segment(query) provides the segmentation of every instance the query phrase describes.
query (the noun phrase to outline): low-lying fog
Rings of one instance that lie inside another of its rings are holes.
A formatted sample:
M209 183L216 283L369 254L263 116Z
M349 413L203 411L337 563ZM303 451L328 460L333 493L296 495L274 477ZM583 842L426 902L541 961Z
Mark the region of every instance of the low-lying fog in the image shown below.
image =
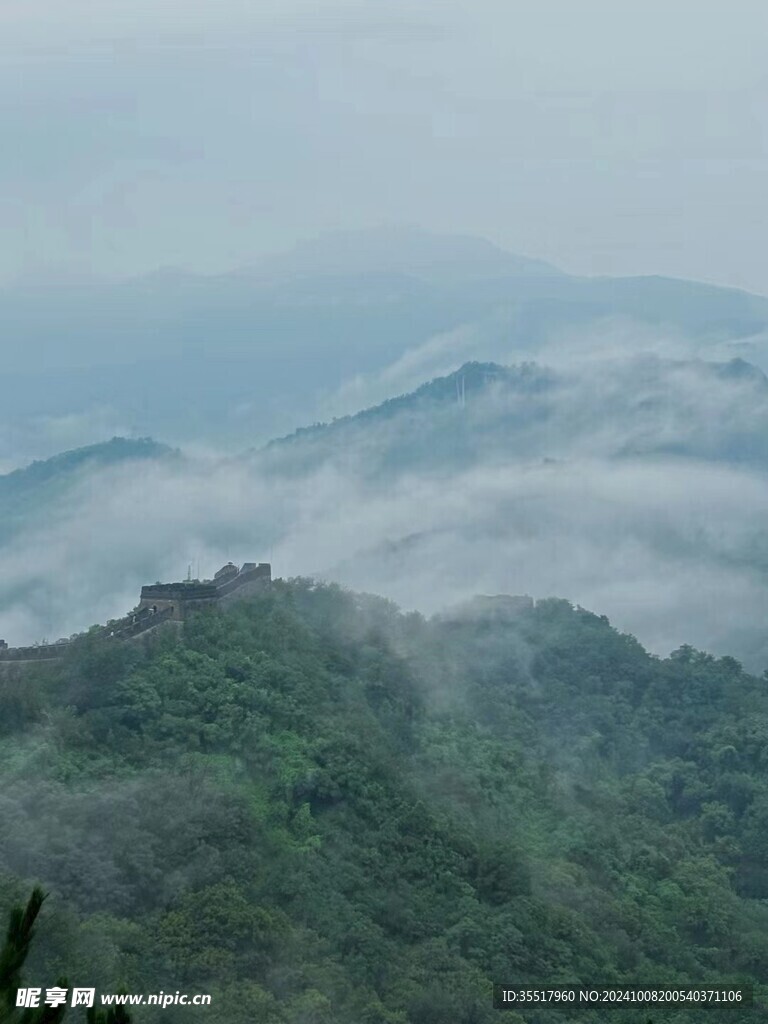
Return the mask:
M6 544L0 586L0 634L13 644L57 638L120 614L136 603L141 583L210 575L225 561L270 560L274 576L315 575L390 597L404 606L430 613L479 592L562 596L608 617L660 655L684 643L742 658L755 671L768 666L768 543L766 539L768 382L748 365L667 361L650 356L562 361L548 369L530 368L478 384L470 367L464 374L464 394L455 378L392 409L379 410L246 456L188 454L182 459L156 459L84 471L47 507L37 510ZM421 353L412 356L425 380L435 368L453 369L438 343L438 363ZM477 350L472 345L451 352L454 364ZM397 381L403 366L392 366L388 377Z

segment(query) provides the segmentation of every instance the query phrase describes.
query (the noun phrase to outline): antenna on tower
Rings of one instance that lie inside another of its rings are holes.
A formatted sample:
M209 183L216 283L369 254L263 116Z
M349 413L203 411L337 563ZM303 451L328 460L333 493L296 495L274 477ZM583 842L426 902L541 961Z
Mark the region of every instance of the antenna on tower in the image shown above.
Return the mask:
M460 408L464 408L465 404L465 377L463 373L460 377L456 377L455 381L456 385L457 403Z
M187 579L186 577L187 582L191 582L191 563L188 564L188 568Z

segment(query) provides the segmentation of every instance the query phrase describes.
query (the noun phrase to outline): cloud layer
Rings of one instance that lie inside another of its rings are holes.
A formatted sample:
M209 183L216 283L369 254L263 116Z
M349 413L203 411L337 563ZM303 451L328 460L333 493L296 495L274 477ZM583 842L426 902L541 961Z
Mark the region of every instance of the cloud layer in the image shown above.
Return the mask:
M15 643L62 635L120 614L135 604L142 583L194 575L209 576L225 561L272 560L275 575L316 575L393 598L406 607L433 612L478 593L529 593L536 597L561 596L604 614L661 654L684 643L743 657L756 669L768 664L764 624L768 610L768 544L764 524L768 485L763 462L741 458L753 435L764 433L766 382L754 373L687 363L614 362L597 371L592 361L557 386L554 418L547 424L524 423L516 433L499 413L500 394L493 387L476 397L476 428L487 443L475 447L472 459L452 460L424 441L427 462L390 461L388 472L363 474L350 444L340 458L310 458L300 471L282 472L278 446L270 461L213 457L130 464L90 473L47 511L42 523L21 533L3 554L0 634ZM410 418L370 419L355 445L364 440L367 460L386 450L415 422Z

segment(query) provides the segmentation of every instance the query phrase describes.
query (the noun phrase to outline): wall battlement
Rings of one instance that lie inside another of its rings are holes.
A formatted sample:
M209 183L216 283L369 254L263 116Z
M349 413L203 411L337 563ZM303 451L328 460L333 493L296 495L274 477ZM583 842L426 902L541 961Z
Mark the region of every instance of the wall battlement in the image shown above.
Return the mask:
M271 583L271 565L267 563L246 563L239 568L230 562L216 573L213 580L191 580L175 583L157 583L142 587L138 606L124 617L99 628L96 634L108 640L129 640L156 627L166 621L183 621L189 614L207 606L225 606L235 600L242 600L259 592ZM64 638L55 643L15 648L0 639L0 665L7 663L34 663L59 660L76 637Z
M158 583L142 587L140 596L139 611L151 608L157 611L170 609L172 619L182 621L188 614L208 605L225 603L234 594L240 599L250 596L271 582L271 566L267 563L245 563L240 569L232 563L228 563L215 574L213 580L199 581L195 580L166 584Z

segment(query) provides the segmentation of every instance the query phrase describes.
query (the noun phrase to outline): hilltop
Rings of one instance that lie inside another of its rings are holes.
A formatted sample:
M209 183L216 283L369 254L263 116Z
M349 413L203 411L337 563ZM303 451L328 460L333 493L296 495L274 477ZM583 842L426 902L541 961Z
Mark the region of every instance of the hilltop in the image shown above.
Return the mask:
M141 585L155 578L180 579L202 559L204 576L231 557L273 556L285 574L307 573L384 594L406 607L429 612L477 592L503 593L512 585L537 596L558 592L585 606L602 608L660 655L687 641L716 653L733 653L758 673L768 664L765 623L768 606L768 552L763 521L768 463L768 385L762 370L738 358L720 362L641 356L580 361L569 364L472 362L350 416L302 429L242 457L172 453L149 442L137 452L136 442L112 442L104 451L127 457L101 463L90 448L9 478L25 486L2 499L4 572L0 585L1 635L17 646L74 633L91 622L124 614Z
M0 540L7 541L22 525L27 527L44 519L47 513L91 473L105 469L138 462L178 457L172 448L148 438L133 439L114 437L110 440L60 453L49 458L35 461L26 466L0 476Z
M746 674L733 658L716 659L686 647L658 660L602 617L559 600L478 602L427 621L377 598L295 579L225 611L211 608L143 644L110 646L96 637L82 637L46 675L0 679L0 913L36 879L51 891L29 980L44 983L62 971L113 992L121 982L133 991L180 990L212 992L211 1024L305 1024L492 1024L491 981L719 986L751 982L764 1008L768 881L764 865L768 785L762 753L768 724L766 683ZM654 1021L697 1024L711 1019L711 1009L654 1013ZM528 1024L555 1024L560 1015L537 1010L523 1015ZM181 1007L163 1011L162 1020L191 1022ZM649 1013L626 1010L627 1024L645 1024ZM751 1011L728 1010L733 1024L752 1020ZM599 1011L586 1010L580 1021L603 1024Z
M72 473L82 468L99 468L128 460L154 458L173 454L171 448L150 438L129 439L122 437L114 437L110 440L59 453L49 458L39 460L0 476L0 497L21 493Z
M275 473L306 471L327 462L353 467L362 478L372 479L416 471L427 472L451 471L499 458L528 461L673 456L768 468L768 380L761 370L739 358L723 362L663 359L651 355L632 358L597 361L556 368L529 362L507 367L493 362L470 362L409 392L351 415L299 429L269 444L256 459Z

